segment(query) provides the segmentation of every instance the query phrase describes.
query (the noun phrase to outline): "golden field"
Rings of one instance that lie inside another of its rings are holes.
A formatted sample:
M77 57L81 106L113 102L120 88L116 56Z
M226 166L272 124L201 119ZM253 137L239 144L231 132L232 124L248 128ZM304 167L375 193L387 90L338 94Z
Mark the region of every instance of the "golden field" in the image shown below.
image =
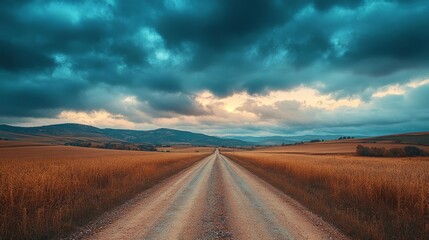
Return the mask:
M190 166L211 153L207 149L198 153L194 148L192 152L168 153L108 150L100 149L59 146L36 146L0 141L0 239L38 239L59 237L88 222L105 211L123 202L165 178L174 174Z
M312 148L310 143L303 146L264 148L251 151L224 151L223 153L230 158L297 200L307 207L327 220L333 223L353 239L429 239L429 157L397 158L386 158L364 157L355 156L345 150L350 147L338 145L339 152L335 153L335 144L327 144L327 149L323 149L323 143L318 143ZM320 155L313 149L322 149ZM290 152L302 152L300 154ZM311 149L309 153L304 152Z

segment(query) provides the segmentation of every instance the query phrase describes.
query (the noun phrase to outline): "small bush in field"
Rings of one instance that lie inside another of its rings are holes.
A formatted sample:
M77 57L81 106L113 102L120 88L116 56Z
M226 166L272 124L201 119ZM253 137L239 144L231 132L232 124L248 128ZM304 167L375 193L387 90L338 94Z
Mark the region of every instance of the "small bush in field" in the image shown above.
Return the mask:
M364 156L370 156L370 149L367 147L365 147L361 145L357 145L356 150L357 155Z
M388 151L383 147L371 147L370 153L373 155L371 156L382 157L388 156Z
M395 147L397 148L392 148L389 150L389 154L393 157L404 157L406 156L406 152L405 152L404 148Z
M405 149L404 150L407 156L423 156L427 154L421 149L413 146L407 146L403 148Z

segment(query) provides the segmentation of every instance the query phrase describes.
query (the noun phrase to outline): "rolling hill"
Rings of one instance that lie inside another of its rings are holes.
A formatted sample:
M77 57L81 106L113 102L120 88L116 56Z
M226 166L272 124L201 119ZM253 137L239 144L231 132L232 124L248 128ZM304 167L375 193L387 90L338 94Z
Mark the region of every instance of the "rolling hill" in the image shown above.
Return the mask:
M91 126L79 124L66 123L64 124L51 125L36 127L19 127L7 125L0 125L0 138L5 139L18 141L37 142L53 144L64 144L77 141L106 142L115 142L142 143L158 145L163 144L186 144L202 146L202 145L219 146L248 146L253 144L244 141L232 139L226 139L203 134L164 128L146 131L138 130L104 129L98 128Z

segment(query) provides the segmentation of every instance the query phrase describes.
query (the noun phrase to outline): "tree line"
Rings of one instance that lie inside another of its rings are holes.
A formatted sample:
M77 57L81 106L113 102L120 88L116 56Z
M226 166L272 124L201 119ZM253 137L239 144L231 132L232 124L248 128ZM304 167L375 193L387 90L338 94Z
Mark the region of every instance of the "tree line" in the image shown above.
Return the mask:
M382 157L404 157L425 156L429 156L429 153L425 151L424 150L414 146L396 147L388 149L387 149L383 147L366 147L362 145L357 145L356 150L357 155L361 156Z

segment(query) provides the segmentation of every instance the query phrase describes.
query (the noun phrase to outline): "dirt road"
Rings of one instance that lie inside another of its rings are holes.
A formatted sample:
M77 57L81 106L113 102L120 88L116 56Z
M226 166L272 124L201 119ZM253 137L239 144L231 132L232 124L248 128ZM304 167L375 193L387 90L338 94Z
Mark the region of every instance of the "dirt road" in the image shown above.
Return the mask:
M219 238L230 239L346 239L341 233L318 217L304 209L301 205L216 151L215 153L186 170L149 190L141 196L139 200L121 210L111 223L96 229L94 234L86 237L90 239L215 239Z

